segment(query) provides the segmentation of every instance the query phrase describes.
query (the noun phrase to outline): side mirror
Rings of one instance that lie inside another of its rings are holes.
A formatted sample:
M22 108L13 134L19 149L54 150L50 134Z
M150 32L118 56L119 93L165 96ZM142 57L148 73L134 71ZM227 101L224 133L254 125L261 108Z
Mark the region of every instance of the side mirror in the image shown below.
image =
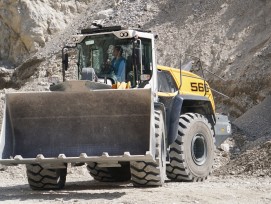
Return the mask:
M68 58L68 53L65 53L63 56L62 62L64 70L67 71L68 67L68 60L69 56Z
M69 57L66 49L70 48L74 48L77 46L64 46L62 49L62 69L63 83L66 79L65 78L65 71L67 71L69 64L69 59L68 59Z

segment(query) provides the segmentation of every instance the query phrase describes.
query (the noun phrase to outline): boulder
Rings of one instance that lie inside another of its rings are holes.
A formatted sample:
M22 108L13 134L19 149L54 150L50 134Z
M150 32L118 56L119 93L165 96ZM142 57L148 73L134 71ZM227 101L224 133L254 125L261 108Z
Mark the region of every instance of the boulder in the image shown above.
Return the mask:
M78 13L82 12L92 0L68 0L64 1L58 0L45 0L41 1L23 0L18 1L16 0L11 0L9 1L1 1L0 4L0 46L0 61L7 60L16 66L26 59L31 54L35 53L40 47L44 47L46 42L50 40L50 36L64 29Z

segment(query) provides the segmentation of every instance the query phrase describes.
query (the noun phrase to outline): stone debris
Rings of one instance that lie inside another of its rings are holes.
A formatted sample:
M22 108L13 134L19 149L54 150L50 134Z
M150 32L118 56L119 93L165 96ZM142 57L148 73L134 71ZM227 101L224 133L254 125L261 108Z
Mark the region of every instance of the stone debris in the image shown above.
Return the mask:
M229 152L230 148L229 144L221 144L220 147L223 151L228 152Z

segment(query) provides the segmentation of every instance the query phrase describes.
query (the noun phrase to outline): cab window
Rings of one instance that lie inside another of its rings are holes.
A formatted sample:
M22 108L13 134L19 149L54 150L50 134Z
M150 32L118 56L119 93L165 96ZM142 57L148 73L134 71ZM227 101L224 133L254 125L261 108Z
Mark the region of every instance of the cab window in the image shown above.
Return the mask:
M178 89L176 84L171 74L167 71L159 71L158 69L158 90L159 92L172 93L176 92Z

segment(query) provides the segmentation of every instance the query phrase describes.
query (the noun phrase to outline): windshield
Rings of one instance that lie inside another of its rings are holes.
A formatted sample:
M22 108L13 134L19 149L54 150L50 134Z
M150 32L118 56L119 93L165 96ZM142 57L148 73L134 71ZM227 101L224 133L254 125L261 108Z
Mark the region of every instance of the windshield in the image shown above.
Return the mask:
M83 68L93 68L97 77L100 78L107 78L111 79L113 83L120 82L131 82L132 86L134 86L138 83L151 79L152 61L152 49L151 40L142 38L137 40L131 39L120 39L111 33L112 34L102 34L87 36L81 43L77 44L78 51L78 78L82 79L81 75Z

